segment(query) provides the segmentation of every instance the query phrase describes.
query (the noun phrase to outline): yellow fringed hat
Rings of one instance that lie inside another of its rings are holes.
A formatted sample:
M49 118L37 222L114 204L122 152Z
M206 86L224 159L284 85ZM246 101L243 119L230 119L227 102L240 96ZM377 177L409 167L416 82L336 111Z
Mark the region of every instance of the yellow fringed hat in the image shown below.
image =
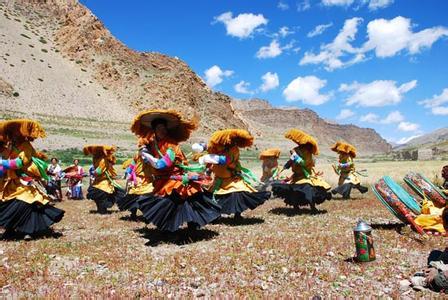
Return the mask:
M317 142L312 136L300 130L296 129L289 129L285 134L285 138L292 140L294 142L299 145L304 145L308 144L312 146L312 152L314 155L318 155L319 153Z
M111 157L116 151L116 146L102 145L86 145L88 146L84 146L83 151L84 155L91 155L95 157L103 156L107 157Z
M155 109L153 110L146 110L137 115L134 119L131 126L131 131L139 137L146 137L154 133L154 129L152 125L155 120L163 120L166 124L168 135L171 139L177 142L187 141L191 133L198 127L199 119L196 115L190 120L184 119L182 115L176 111L172 110L165 110Z
M213 153L214 151L218 151L227 146L234 145L240 148L250 147L253 143L254 138L247 130L241 129L226 129L224 130L220 130L213 133L211 137L207 148L209 153Z
M46 137L45 131L39 122L33 120L25 119L14 119L6 121L0 123L0 130L1 134L5 139L15 137L22 137L35 139L38 138L42 138Z
M341 152L349 155L354 158L356 157L356 149L353 145L346 143L342 141L337 141L331 148L332 151L337 152Z
M134 160L133 158L130 158L126 160L122 163L122 169L126 169L127 168L132 164Z
M267 149L261 152L259 156L259 159L262 160L268 158L279 158L281 151L280 149L276 148L270 148L272 149Z

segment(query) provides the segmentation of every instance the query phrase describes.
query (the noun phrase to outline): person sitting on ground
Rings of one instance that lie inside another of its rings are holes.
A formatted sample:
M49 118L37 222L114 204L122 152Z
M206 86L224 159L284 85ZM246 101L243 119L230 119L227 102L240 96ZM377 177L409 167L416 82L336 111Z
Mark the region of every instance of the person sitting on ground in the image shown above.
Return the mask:
M444 251L436 250L432 250L428 258L428 266L421 272L416 273L411 279L412 285L416 289L428 288L436 292L448 293L448 247ZM448 210L446 207L442 214L443 224L446 230L448 230Z

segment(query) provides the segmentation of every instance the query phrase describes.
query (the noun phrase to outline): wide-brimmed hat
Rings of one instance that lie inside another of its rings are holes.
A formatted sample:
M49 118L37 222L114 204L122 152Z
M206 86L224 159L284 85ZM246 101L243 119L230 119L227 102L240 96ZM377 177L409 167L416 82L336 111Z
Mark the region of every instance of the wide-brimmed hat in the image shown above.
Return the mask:
M209 153L213 153L214 151L221 150L224 148L232 145L241 148L249 147L252 146L254 138L247 130L241 129L226 129L224 130L220 130L213 133L209 141L207 148Z
M185 141L189 138L191 133L198 127L199 120L197 116L195 116L190 120L186 120L179 112L172 110L166 110L155 109L144 111L138 114L134 119L131 126L131 131L139 137L146 137L151 134L153 134L155 129L153 126L155 121L160 120L166 124L169 138L177 142Z
M33 120L25 119L15 119L11 120L0 122L0 135L3 136L3 139L10 139L14 137L20 137L36 139L37 138L42 138L46 137L45 131L39 122Z
M300 130L294 128L289 130L285 133L285 138L292 140L294 142L299 145L308 145L312 146L312 152L314 155L318 155L319 153L317 142L312 136Z
M116 151L116 146L106 145L88 145L84 146L83 151L84 155L90 155L96 157L103 157L112 158L113 155Z
M353 145L346 143L342 141L337 141L331 148L332 151L339 153L344 153L349 155L354 158L356 157L356 149Z
M269 158L279 158L280 154L281 154L281 150L277 148L270 148L272 149L267 149L263 151L260 153L259 158L261 160Z

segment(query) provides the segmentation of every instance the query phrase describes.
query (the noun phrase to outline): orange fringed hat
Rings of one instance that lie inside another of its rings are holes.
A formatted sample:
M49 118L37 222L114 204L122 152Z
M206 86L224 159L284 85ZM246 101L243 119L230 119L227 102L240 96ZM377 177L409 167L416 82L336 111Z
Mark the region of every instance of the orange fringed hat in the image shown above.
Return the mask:
M5 139L15 137L22 137L35 139L38 138L42 138L46 137L45 131L39 122L33 120L25 119L15 119L11 120L0 122L0 135L4 137Z
M116 151L116 146L102 145L86 145L88 146L84 146L83 151L84 155L91 155L95 157L99 157L102 156L107 157L111 157Z
M161 120L166 123L166 125L168 132L168 136L173 140L177 142L187 141L191 133L198 127L199 119L196 115L190 120L184 119L182 115L176 111L172 110L165 110L155 109L153 110L146 110L137 115L134 119L131 126L131 131L139 137L146 137L154 133L153 122L157 120Z
M227 146L234 145L240 148L250 147L253 143L254 138L247 130L241 129L227 129L223 130L220 130L213 133L211 137L207 148L209 153L213 153L214 151L219 150L218 151Z
M285 134L285 138L292 140L294 142L299 145L304 145L308 144L312 146L312 151L314 155L318 155L319 153L317 142L312 136L300 130L296 129L289 129Z
M337 141L331 148L332 151L336 152L340 153L339 152L347 154L354 158L356 157L356 149L353 145L346 143L342 141Z
M268 158L279 158L281 151L280 149L276 148L270 148L272 149L267 149L261 152L259 156L259 159L262 160Z

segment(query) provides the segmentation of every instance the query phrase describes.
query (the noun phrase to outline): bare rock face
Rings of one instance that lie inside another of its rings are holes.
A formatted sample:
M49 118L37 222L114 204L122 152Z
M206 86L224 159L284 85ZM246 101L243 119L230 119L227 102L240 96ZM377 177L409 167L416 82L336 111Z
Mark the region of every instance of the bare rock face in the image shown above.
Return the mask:
M49 38L54 42L54 46L65 59L78 67L81 71L91 75L90 81L99 85L104 90L114 95L110 102L116 102L131 115L143 109L158 108L174 108L182 112L187 116L199 115L203 132L208 133L213 130L226 127L246 127L243 121L234 114L229 97L212 91L205 84L202 79L198 76L181 60L157 53L142 53L131 50L111 35L98 18L77 1L50 0L42 1L19 0L15 2L15 9L20 12L25 19L36 18L35 13L46 23L51 25Z
M319 117L314 111L307 109L284 109L272 107L268 102L257 99L255 100L233 100L234 107L240 109L240 114L248 122L250 129L258 134L258 140L270 140L275 142L265 146L272 146L286 143L283 138L284 132L290 128L298 128L316 137L319 143L320 148L322 153L330 153L330 146L334 144L337 140L343 140L355 145L361 154L368 154L390 152L392 147L374 130L367 128L361 128L354 125L343 125L330 123ZM259 142L260 146L264 146L265 143Z

